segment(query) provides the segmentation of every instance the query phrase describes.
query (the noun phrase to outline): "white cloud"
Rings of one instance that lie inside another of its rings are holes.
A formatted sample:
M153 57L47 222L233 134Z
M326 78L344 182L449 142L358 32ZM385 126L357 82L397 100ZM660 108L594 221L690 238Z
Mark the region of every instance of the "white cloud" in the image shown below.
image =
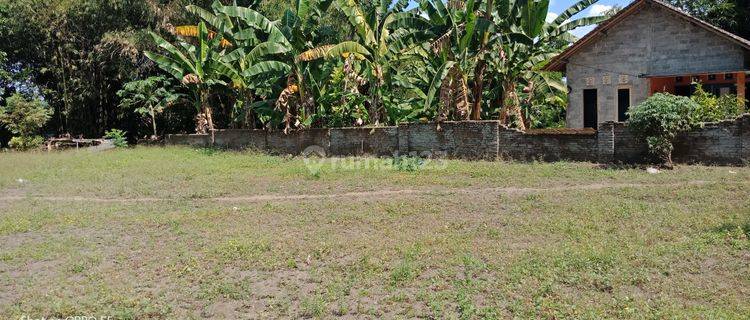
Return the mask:
M554 21L559 15L553 12L548 12L546 18L546 22L550 23Z
M591 7L589 16L598 16L603 14L609 10L610 10L614 7L609 5L607 5L595 4Z
M586 27L582 27L574 29L571 33L579 39L585 36L595 28L595 26L584 26Z

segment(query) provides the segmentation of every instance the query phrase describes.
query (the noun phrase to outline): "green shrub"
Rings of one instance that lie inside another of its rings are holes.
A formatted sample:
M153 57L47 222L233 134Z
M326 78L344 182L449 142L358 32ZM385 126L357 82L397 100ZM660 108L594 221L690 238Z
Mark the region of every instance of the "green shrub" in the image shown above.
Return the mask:
M113 140L113 144L118 148L127 147L128 143L126 139L126 132L122 130L118 129L113 129L106 132L104 138Z
M12 138L9 142L9 146L13 149L20 151L25 151L35 149L40 147L44 142L44 138L40 136L18 136Z
M393 167L398 171L415 172L422 168L425 162L422 158L409 156L396 156L392 159Z
M705 122L714 122L727 119L735 118L744 112L746 103L745 99L734 95L725 95L718 97L704 90L701 84L696 84L696 90L691 98L697 105L695 112L695 116L698 121Z
M19 150L26 150L37 147L42 144L43 140L38 134L39 130L48 122L53 112L48 108L47 103L38 98L27 99L22 94L15 94L8 98L5 106L0 106L0 124L4 125L14 136L10 143L11 148Z
M677 134L696 128L699 122L695 117L695 113L699 106L696 102L689 98L676 96L669 94L658 93L629 111L629 127L639 136L646 139L650 152L655 156L668 168L672 168L672 160L673 142Z

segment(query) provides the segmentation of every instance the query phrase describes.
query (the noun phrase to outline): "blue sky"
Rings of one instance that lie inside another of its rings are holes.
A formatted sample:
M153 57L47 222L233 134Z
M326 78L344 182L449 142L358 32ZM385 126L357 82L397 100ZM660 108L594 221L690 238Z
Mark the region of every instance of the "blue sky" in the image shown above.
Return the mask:
M601 0L585 11L579 14L579 18L588 15L597 15L615 6L619 6L624 7L632 2L634 0ZM553 19L558 15L569 7L578 2L577 0L551 0L550 12L548 15L548 19ZM581 37L591 31L595 27L591 26L591 27L578 28L573 32L576 36ZM411 4L414 6L417 4L413 3Z
M597 15L615 6L619 6L624 7L631 3L634 0L601 0L579 15L582 17L586 15ZM562 12L577 2L576 0L551 0L550 12L548 15L548 19L554 18L558 14ZM588 27L578 28L573 32L576 36L581 37L591 31L595 27Z

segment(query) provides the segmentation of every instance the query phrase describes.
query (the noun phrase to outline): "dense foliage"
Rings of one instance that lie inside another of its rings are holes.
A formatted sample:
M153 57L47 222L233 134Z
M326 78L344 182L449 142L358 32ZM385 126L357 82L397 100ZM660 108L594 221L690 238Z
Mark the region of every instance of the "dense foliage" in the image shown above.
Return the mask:
M550 1L494 0L445 1L279 0L63 0L56 1L0 0L0 75L0 102L17 92L42 98L56 112L43 131L50 134L74 133L97 138L110 128L121 128L138 137L174 132L210 131L214 128L262 128L290 130L309 127L393 124L397 122L472 119L501 119L507 124L523 128L560 126L564 121L566 90L562 75L538 71L546 62L576 39L569 32L575 28L598 23L603 17L576 18L597 0L580 0L553 21L546 21ZM747 2L742 0L708 1L674 1L678 5L713 23L743 35L747 35ZM174 78L162 81L152 90L162 98L144 96L146 83L158 76ZM164 92L184 97L164 102ZM159 99L153 110L144 101ZM143 52L164 57L151 60ZM9 134L2 128L0 142Z
M704 90L702 84L696 84L696 89L691 98L697 105L695 112L695 116L698 121L705 122L712 122L734 118L745 112L745 107L746 103L745 99L732 94L724 95L718 97Z
M0 123L12 133L13 137L10 141L10 147L21 150L25 150L37 147L42 144L43 138L37 134L40 128L45 125L50 118L52 113L45 102L36 97L28 99L21 94L14 94L7 99L4 106L0 106Z
M124 128L133 133L138 132L141 122L140 115L118 107L121 98L116 95L125 82L143 79L160 74L158 70L141 52L155 47L146 33L149 29L168 36L172 26L188 23L195 20L184 8L188 5L210 6L212 0L62 0L48 1L26 0L0 0L0 39L0 56L7 52L7 63L0 57L0 101L16 92L39 94L56 112L44 131L57 134L68 133L100 138L106 129L117 127ZM177 107L166 111L168 130L175 132L192 132L192 112L187 108ZM257 4L262 10L272 10L288 2L284 0L264 0ZM241 5L256 5L254 0L222 0L226 3L237 3ZM6 72L15 81L4 81L2 77ZM0 145L4 133L0 129Z
M676 96L670 94L658 93L639 105L629 110L629 127L634 132L646 139L650 152L660 160L666 168L671 168L673 164L672 160L673 142L675 138L679 133L691 130L697 126L699 122L696 116L696 112L701 106L689 98Z
M691 14L715 25L738 35L746 39L750 39L750 0L670 0L671 3Z
M154 139L159 135L157 127L157 116L163 113L166 108L177 103L181 95L172 91L175 86L173 82L166 78L161 76L153 76L142 80L138 80L126 83L121 90L116 93L121 98L120 107L131 110L143 117L148 117L148 125L153 131L152 139Z
M300 0L293 3L278 21L272 21L255 8L214 3L208 9L189 5L186 10L200 18L195 24L175 27L176 41L171 42L155 33L151 34L159 50L145 54L161 68L180 81L193 95L197 111L196 132L213 132L216 126L238 125L254 128L258 127L292 129L331 125L393 124L424 119L436 121L493 118L521 128L558 125L561 118L559 102L564 100L566 90L561 75L539 71L547 61L576 39L569 33L576 28L601 22L605 17L573 18L597 0L582 0L551 22L546 21L550 1L448 1L420 0L418 9L408 9L408 0L365 2L346 0ZM325 15L334 5L354 32L350 37L334 40L318 32ZM217 124L212 100L225 95L232 105L229 123Z

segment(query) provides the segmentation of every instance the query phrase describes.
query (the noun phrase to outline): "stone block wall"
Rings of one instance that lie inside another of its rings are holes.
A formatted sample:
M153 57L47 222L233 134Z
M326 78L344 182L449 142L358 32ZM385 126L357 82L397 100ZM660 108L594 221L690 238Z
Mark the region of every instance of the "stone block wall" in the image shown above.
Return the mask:
M741 158L743 146L741 127L737 121L733 120L729 120L716 123L711 123L707 124L700 130L687 133L678 136L675 142L675 150L673 153L673 158L676 162L685 163L712 163L735 164L741 164Z
M166 144L171 145L185 145L195 147L206 147L210 145L210 135L188 134L172 134L167 136Z
M630 163L646 162L649 158L648 147L645 141L639 138L631 131L627 127L624 123L618 123L610 122L605 125L612 126L614 141L613 148L613 162Z
M437 124L403 124L396 127L316 129L292 132L286 135L279 131L269 132L258 130L225 130L216 132L216 146L237 149L253 148L275 154L299 155L309 146L319 146L330 156L350 156L373 155L380 156L407 155L481 160L507 159L525 161L558 161L563 160L608 163L645 163L650 159L645 141L639 138L622 123L608 122L602 123L598 131L572 130L547 130L523 132L502 126L496 121L444 122L439 130ZM695 163L733 165L740 165L750 160L750 114L744 114L739 119L707 124L701 129L678 136L675 143L674 160L681 163ZM198 146L210 146L209 135L168 135L167 144Z
M738 124L740 127L740 138L742 142L742 148L740 152L740 160L745 164L750 163L750 116L746 115L738 120Z
M597 161L597 149L598 149L596 132L585 133L574 131L567 133L560 132L556 133L527 133L514 129L501 126L500 133L499 152L498 154L500 158L526 161L534 160L547 161L559 161L563 160L578 161Z
M499 134L499 121L465 121L463 122L445 122L441 124L439 129L435 123L425 124L403 124L398 127L398 148L399 154L413 154L423 156L442 156L450 158L475 159L493 160L498 156Z
M381 127L379 128L343 128L330 130L330 143L329 154L336 156L360 156L365 155L388 156L392 155L398 148L398 127Z
M273 154L280 154L285 155L289 154L294 155L300 155L307 147L315 145L323 148L328 153L330 148L329 129L309 129L311 130L297 131L293 131L285 134L281 131L268 132L266 135L266 149Z
M266 142L266 132L262 130L222 130L219 134L215 135L215 143L224 147L234 149L247 149L266 150L267 145ZM210 142L210 136L206 143Z

